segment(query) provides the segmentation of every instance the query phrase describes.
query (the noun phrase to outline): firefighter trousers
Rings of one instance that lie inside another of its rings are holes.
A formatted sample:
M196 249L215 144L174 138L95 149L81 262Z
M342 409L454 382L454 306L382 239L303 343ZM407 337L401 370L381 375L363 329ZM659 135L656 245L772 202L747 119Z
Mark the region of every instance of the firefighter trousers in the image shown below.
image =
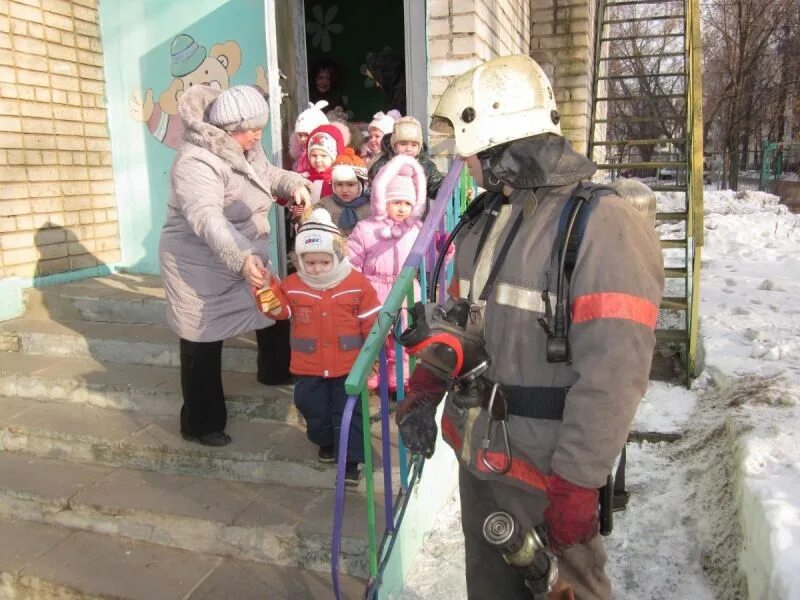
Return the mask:
M521 570L506 563L500 553L485 542L482 532L483 521L491 513L501 509L513 515L525 532L543 521L543 512L547 505L546 497L542 494L526 491L498 480L479 480L461 465L459 477L462 528L465 538L465 554L468 600L492 600L498 598L506 600L530 600L532 596L524 583L524 576ZM597 535L589 543L572 546L559 557L559 576L570 584L577 600L607 600L611 598L611 585L605 573L606 555L601 537Z

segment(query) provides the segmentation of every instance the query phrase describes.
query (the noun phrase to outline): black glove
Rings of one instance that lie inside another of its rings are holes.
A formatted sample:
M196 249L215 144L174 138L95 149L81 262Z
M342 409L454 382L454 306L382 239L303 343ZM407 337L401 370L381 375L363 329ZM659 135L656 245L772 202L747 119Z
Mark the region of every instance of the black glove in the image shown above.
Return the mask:
M436 377L423 367L419 365L414 371L409 381L407 397L398 408L396 415L396 421L403 441L409 450L414 453L421 453L427 458L431 457L434 451L438 430L435 419L436 409L443 398L446 390L445 383Z

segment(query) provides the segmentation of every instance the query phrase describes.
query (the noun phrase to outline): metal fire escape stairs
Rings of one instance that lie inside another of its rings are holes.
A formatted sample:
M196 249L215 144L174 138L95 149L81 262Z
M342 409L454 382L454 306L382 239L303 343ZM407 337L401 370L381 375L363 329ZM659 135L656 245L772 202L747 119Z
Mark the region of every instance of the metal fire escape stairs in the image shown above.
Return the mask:
M695 373L697 357L700 261L703 242L703 172L700 19L699 0L598 0L595 36L595 75L588 153L597 162L600 177L610 180L622 176L635 176L643 179L659 198L656 222L664 254L666 286L659 313L656 352L678 354L687 383Z

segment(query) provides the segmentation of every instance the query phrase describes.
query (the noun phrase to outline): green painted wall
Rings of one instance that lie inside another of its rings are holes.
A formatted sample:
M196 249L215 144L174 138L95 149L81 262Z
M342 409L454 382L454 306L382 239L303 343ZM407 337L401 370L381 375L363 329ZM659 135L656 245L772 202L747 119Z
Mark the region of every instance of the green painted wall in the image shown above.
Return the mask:
M207 81L224 89L232 85L257 83L258 68L266 65L264 0L204 0L182 1L146 0L103 0L100 4L100 19L104 53L108 108L122 253L121 265L135 272L158 273L158 240L165 217L169 185L168 176L176 147L180 140L179 124L175 115L177 97L182 86ZM172 52L173 39L182 34L190 36L197 45L180 54ZM263 140L264 148L272 148L267 127Z

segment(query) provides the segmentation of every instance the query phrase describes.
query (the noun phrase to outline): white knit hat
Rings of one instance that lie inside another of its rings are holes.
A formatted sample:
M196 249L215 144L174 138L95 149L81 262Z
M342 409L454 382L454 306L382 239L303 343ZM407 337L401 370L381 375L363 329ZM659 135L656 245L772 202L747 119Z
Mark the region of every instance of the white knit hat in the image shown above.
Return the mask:
M400 111L395 110L391 110L385 114L382 112L375 113L372 120L367 129L376 128L384 133L384 135L392 133L395 121L401 117Z
M322 109L328 106L327 100L321 100L316 103L309 103L309 108L303 111L298 117L295 124L295 132L298 133L310 134L315 129L321 125L329 123L329 120Z
M209 107L207 120L210 124L229 132L237 131L261 129L267 124L269 113L269 106L265 98L255 87L247 85L241 85L232 87L222 92Z
M342 235L340 231L333 223L330 213L322 208L316 208L312 212L307 221L301 225L297 233L295 243L295 252L302 263L302 254L315 252L332 254L335 267L343 257L343 250Z

